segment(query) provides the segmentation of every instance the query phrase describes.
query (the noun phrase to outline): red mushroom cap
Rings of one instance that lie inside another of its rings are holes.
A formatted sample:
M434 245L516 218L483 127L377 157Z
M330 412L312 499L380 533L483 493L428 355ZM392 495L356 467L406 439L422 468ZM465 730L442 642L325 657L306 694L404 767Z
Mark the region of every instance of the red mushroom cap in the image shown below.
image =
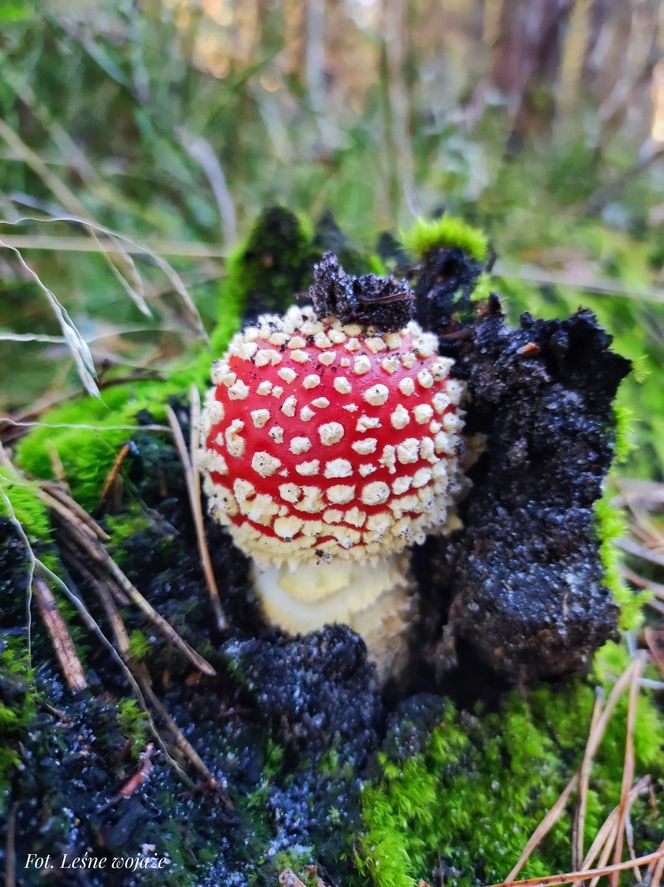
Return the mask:
M234 337L224 358L213 366L214 389L209 390L203 415L203 470L211 515L229 527L238 546L264 563L313 562L318 558L338 557L365 560L394 552L423 539L425 530L445 523L459 471L457 457L461 442L463 384L448 375L453 361L437 355L438 339L411 322L401 331L384 333L354 324L344 325L333 316L319 322L311 308L291 308L284 317L266 315Z

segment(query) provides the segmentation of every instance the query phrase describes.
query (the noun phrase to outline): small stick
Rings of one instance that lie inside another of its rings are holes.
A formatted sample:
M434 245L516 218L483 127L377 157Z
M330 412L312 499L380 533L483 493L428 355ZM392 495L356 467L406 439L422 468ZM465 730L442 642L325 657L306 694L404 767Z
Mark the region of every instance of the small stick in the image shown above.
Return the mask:
M613 859L614 864L620 863L622 858L625 824L628 806L629 791L633 781L634 769L634 746L633 742L636 713L636 705L639 689L639 682L645 663L644 654L637 654L632 672L629 696L626 730L625 751L621 795L618 819L617 834ZM610 887L618 887L619 879L619 872L615 871L610 878Z
M104 481L98 502L97 509L101 509L104 504L109 492L117 477L121 467L130 450L129 444L125 443L120 449Z
M566 884L586 880L590 877L599 877L609 876L616 872L630 870L664 858L664 849L659 849L636 859L626 861L613 865L587 871L566 873L534 878L518 881L505 881L490 885L488 887L555 887Z
M200 479L197 462L198 443L197 439L200 417L200 399L198 390L193 384L190 390L191 402L190 425L190 450L187 449L181 427L173 409L168 405L167 413L176 446L184 469L188 495L195 528L200 559L208 591L219 629L224 630L227 626L213 570L206 538L201 504Z
M154 750L154 746L151 742L141 754L138 769L124 785L117 794L95 811L98 815L116 804L120 800L130 798L134 793L149 777L154 767L151 760Z
M36 577L34 581L34 588L35 598L42 621L52 642L55 654L68 687L74 693L80 692L88 687L83 668L66 624L58 608L51 590L42 578Z
M82 506L57 484L46 481L41 483L42 490L59 501L84 523L88 525L93 531L95 536L104 542L108 542L111 538L103 529L88 513Z
M54 498L42 489L38 491L39 498L53 511L57 513L65 520L74 525L81 534L94 541L97 538L94 531L87 522L83 521L58 499Z

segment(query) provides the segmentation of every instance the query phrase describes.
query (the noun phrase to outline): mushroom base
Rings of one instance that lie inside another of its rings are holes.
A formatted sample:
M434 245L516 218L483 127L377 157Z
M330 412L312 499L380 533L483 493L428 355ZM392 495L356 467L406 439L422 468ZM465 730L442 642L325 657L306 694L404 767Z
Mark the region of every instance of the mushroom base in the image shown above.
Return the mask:
M299 566L294 570L286 566L266 566L253 561L254 586L268 620L292 634L304 634L334 623L347 624L365 640L370 658L376 664L379 677L384 681L404 666L407 653L407 629L414 606L414 588L409 569L409 557L407 553L391 555L372 564L337 559L330 562Z

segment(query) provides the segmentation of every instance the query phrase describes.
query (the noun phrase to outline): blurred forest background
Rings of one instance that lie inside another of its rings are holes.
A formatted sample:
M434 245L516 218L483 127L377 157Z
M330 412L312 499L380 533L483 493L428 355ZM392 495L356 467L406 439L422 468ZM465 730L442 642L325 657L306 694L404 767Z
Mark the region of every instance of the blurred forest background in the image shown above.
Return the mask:
M98 374L162 373L196 344L190 297L209 330L220 307L216 298L228 255L263 206L277 202L316 222L328 209L354 245L372 251L380 232L408 227L416 216L447 210L485 228L498 255L493 282L514 316L526 308L541 316L561 315L587 304L616 337L617 348L636 361L637 370L620 395L638 419L629 472L660 477L664 460L664 163L664 5L658 0L127 0L113 2L0 0L0 397L2 409L24 419L81 388L61 322L66 316L89 346Z

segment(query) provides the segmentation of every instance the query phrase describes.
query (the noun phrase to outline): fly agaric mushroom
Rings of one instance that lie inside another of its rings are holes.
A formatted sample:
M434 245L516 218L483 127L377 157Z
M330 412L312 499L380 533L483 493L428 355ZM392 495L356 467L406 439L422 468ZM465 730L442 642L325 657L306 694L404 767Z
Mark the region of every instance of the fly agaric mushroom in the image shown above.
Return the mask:
M453 361L438 355L438 339L411 320L412 295L401 281L369 275L354 279L344 273L331 253L316 268L310 295L314 307L291 307L284 316L265 315L233 337L225 357L214 364L202 422L204 489L212 518L228 527L236 544L252 559L254 584L267 618L289 632L304 633L334 622L347 623L362 635L383 676L391 673L402 652L412 603L406 547L424 540L425 532L444 527L461 485L458 457L461 446L463 384L449 376Z

